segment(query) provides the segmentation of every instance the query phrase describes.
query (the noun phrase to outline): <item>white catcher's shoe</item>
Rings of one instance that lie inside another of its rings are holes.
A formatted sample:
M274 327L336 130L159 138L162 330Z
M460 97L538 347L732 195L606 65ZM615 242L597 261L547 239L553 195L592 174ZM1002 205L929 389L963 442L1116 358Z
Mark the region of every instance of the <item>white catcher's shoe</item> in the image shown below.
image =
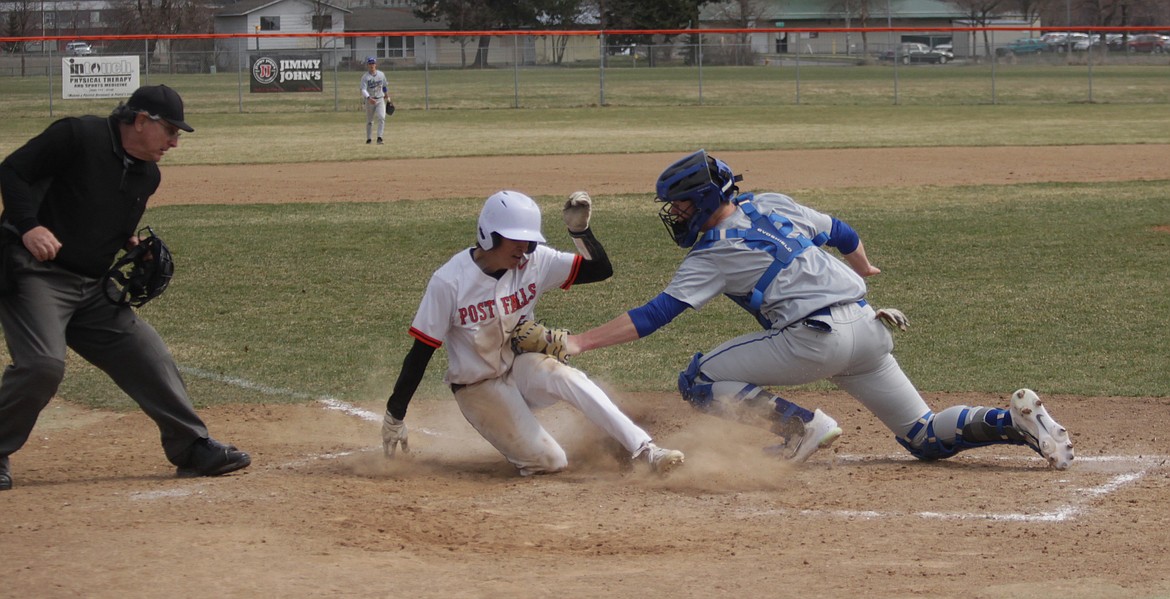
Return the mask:
M1052 418L1035 392L1029 389L1018 389L1012 396L1010 410L1013 426L1024 435L1029 445L1048 461L1054 469L1063 470L1068 468L1074 458L1073 446L1067 430Z
M789 439L784 446L785 458L796 463L803 463L820 448L827 448L842 434L842 430L834 419L823 413L820 409L816 409L812 420L804 425L804 432L797 438Z
M682 451L663 448L659 447L652 443L649 443L641 455L645 456L653 471L659 474L666 474L684 463L685 457Z

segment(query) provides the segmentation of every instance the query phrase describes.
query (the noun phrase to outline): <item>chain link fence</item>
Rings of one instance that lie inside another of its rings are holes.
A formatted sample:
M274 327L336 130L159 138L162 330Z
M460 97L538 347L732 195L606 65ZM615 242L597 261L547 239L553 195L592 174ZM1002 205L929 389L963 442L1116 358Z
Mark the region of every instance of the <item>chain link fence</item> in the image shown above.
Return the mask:
M38 51L0 54L0 103L14 100L9 94L29 94L29 111L57 110L79 101L61 99L62 68L73 61L115 56L138 56L141 83L167 83L181 88L198 112L362 111L358 85L366 56L374 55L391 82L391 95L399 109L563 108L593 106L732 105L880 105L1036 104L1086 102L1170 104L1170 51L1133 51L1111 43L1105 34L1094 35L1082 49L1055 44L1038 51L1019 51L1018 39L1029 39L1026 32L989 30L946 37L948 43L933 46L892 31L786 34L784 38L743 34L624 37L621 44L608 43L604 35L539 35L383 37L234 37L210 39L95 41L92 56L71 56L49 43ZM306 93L252 93L253 66L259 56L319 58L319 89Z

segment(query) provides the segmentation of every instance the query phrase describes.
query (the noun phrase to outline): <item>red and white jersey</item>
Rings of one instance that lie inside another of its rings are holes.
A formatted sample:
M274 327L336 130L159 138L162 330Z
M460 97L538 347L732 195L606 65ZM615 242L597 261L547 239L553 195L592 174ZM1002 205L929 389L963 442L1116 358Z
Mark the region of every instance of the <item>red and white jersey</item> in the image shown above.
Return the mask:
M520 266L507 271L499 280L484 273L472 259L472 249L460 251L432 275L409 332L416 339L435 348L446 345L448 356L448 369L444 379L447 384L470 384L504 375L511 367L515 357L509 344L510 334L521 319L531 319L537 300L546 291L559 287L567 290L574 281L583 258L576 254L557 251L542 244Z

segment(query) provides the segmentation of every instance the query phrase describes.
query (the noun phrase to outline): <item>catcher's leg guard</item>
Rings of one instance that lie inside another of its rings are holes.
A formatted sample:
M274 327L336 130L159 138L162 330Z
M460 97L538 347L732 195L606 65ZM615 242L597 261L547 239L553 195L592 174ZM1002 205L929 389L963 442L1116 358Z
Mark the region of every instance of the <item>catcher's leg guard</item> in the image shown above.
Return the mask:
M697 352L685 371L680 372L678 383L681 396L700 411L750 424L761 425L786 438L795 433L803 433L805 422L810 422L814 416L812 412L780 397L754 384L728 381L713 381L702 373L700 363L703 354Z
M897 441L917 458L928 461L948 458L964 450L998 444L1027 445L1025 438L1012 424L1010 412L1005 409L962 406L953 406L938 413L928 412L921 417L904 437L898 436Z
M696 353L685 370L680 372L678 380L678 386L681 396L693 406L701 411L707 411L713 399L712 386L713 381L702 374L700 370L700 360L703 354Z

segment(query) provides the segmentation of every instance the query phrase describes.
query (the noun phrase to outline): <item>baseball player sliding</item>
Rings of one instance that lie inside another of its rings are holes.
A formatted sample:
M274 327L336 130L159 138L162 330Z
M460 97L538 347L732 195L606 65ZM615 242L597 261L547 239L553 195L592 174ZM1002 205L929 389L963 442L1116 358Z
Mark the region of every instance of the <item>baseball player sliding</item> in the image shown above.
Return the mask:
M523 330L525 342L522 349L570 355L634 340L652 333L689 308L698 309L722 293L754 315L763 330L733 338L705 354L695 354L677 382L682 396L701 411L765 426L786 439L774 451L799 463L841 436L837 422L819 409L812 411L772 394L762 386L790 386L828 379L858 400L884 423L911 454L923 460L945 459L967 449L994 444L1028 445L1057 469L1068 469L1074 456L1069 434L1051 417L1033 390L1021 389L1012 394L1009 409L956 405L935 413L927 405L893 357L891 328L906 329L906 316L895 309L876 310L867 304L864 278L881 273L869 260L859 235L845 222L796 203L791 197L775 193L740 193L736 184L743 178L701 149L669 166L657 180L657 201L664 203L659 215L678 246L690 249L666 290L647 303L579 336L553 330ZM827 252L825 246L839 251L843 260Z
M538 299L550 290L609 279L613 266L589 226L591 201L586 192L575 192L564 205L563 217L579 254L557 251L543 244L540 209L530 197L515 191L500 191L487 199L478 218L477 245L461 251L433 273L408 333L415 338L388 401L381 433L386 456L393 457L398 447L408 452L408 430L404 420L409 403L436 348L446 345L449 365L444 380L469 423L524 475L560 472L568 465L565 451L535 417L534 411L561 401L568 402L628 450L632 458L646 462L654 471L665 473L684 462L683 453L655 446L648 434L623 414L605 393L582 372L542 353L514 353L510 340L519 322L532 320Z
M388 97L388 82L383 72L377 69L377 59L373 56L366 57L367 72L361 77L360 90L365 105L367 118L366 131L366 144L372 143L373 123L377 119L377 144L382 146L387 113Z

